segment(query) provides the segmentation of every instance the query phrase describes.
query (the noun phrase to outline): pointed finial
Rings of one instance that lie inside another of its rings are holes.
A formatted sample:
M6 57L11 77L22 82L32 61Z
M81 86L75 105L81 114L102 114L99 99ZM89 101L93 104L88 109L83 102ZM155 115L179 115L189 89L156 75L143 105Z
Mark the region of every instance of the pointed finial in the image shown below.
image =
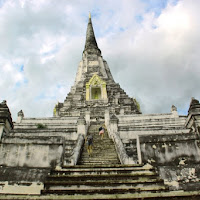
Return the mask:
M99 49L96 41L94 32L92 24L91 15L90 11L89 13L89 17L87 29L86 34L86 40L84 52L86 51L88 52L96 54L101 55L101 53L100 49Z

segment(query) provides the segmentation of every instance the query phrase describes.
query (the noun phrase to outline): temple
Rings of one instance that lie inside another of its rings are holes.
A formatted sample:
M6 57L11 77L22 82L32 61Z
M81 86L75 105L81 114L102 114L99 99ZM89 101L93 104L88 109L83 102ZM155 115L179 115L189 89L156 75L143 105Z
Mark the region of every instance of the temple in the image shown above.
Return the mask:
M114 80L108 65L103 58L95 37L91 16L89 16L84 50L77 71L74 84L63 102L58 102L55 106L52 117L44 118L27 118L21 109L15 122L13 122L6 100L0 103L0 199L6 199L10 194L14 198L16 194L22 199L46 199L55 199L60 195L65 195L65 199L123 199L168 198L181 199L195 197L200 198L200 136L200 102L192 97L187 115L179 115L176 107L172 105L171 112L160 114L142 114L137 100L128 96L124 90ZM93 135L93 153L88 156L86 138L88 134ZM104 138L99 137L99 129L102 125L105 129Z

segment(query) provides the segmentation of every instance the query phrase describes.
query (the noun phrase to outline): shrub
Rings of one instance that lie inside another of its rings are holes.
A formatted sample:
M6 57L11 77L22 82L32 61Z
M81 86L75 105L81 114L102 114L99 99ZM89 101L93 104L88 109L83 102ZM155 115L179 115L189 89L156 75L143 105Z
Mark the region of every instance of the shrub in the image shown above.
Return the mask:
M38 129L42 129L47 128L46 125L39 123L38 122L37 127Z

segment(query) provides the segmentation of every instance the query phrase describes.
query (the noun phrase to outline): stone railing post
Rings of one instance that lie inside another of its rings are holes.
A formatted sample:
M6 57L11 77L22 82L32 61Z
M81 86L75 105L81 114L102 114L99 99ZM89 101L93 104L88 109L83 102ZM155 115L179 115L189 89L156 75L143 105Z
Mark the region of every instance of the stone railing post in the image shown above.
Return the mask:
M22 110L21 109L18 113L18 117L17 118L16 123L21 123L22 119L24 118L24 114Z
M113 135L117 133L118 131L118 119L114 114L112 115L111 116L109 121L110 123L109 122L110 127L110 135L113 139Z
M78 117L77 126L77 133L80 134L84 135L85 137L87 129L86 126L86 121L84 117L82 116L84 115L80 115L79 119Z
M89 127L90 123L90 111L86 111L85 113L85 117L86 123Z
M178 117L178 115L177 108L173 105L172 105L171 109L171 113L175 116L173 117Z
M109 109L105 110L105 116L104 114L105 120L105 125L108 131L108 136L111 137L110 132L110 116Z
M141 153L140 140L139 136L137 134L137 148L138 162L140 164L142 164L142 158Z

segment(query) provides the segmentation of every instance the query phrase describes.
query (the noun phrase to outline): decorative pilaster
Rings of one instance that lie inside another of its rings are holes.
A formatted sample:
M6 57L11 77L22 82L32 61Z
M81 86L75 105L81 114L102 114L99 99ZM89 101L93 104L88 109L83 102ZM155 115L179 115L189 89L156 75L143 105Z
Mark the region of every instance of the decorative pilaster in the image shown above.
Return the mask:
M102 99L107 99L107 92L106 87L106 83L103 83L102 86Z
M89 83L86 83L86 101L89 101L90 99L90 87Z

